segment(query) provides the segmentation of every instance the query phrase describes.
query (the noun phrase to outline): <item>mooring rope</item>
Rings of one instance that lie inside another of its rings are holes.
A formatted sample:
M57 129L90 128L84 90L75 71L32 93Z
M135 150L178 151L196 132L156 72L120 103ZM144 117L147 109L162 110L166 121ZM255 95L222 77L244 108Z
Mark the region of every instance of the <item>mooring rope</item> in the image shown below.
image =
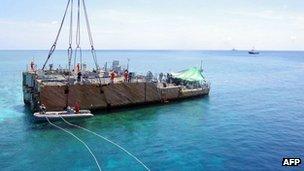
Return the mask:
M85 142L76 136L76 135L69 131L51 122L48 118L47 116L46 119L49 123L51 125L69 134L75 138L85 146L91 155L94 159L99 171L101 171L102 170L99 164L97 159L90 148L89 147Z
M75 124L71 123L66 120L61 116L60 116L63 121L69 125L79 128L95 135L107 141L108 142L109 142L117 147L133 158L139 163L147 170L150 171L150 169L140 160L134 155L128 151L118 144L110 140L103 136L102 136L95 132L88 129Z

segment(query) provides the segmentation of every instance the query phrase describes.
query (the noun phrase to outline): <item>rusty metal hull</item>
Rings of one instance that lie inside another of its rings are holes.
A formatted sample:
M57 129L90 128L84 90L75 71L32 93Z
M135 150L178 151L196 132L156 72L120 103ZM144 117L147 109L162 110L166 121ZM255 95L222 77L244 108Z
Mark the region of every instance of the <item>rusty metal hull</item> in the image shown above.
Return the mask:
M66 92L66 85L62 84L44 84L38 81L33 74L26 72L23 75L23 82L24 102L30 107L32 111L37 111L40 104L44 104L47 108L47 110L58 111L62 110L68 105L73 107L77 101L83 109L94 110L98 109L113 108L119 107L153 103L158 103L200 96L207 95L209 94L209 87L205 87L197 89L187 89L185 90L178 86L160 87L155 83L145 82L131 82L133 83L124 82L109 84L97 85L99 84L83 84L79 83L69 86L69 93Z

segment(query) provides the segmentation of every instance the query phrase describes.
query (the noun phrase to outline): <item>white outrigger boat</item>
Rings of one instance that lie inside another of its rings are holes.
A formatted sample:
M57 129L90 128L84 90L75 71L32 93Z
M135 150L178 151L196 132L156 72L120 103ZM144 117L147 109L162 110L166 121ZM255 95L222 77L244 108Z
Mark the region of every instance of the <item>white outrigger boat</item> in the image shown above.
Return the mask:
M38 112L34 113L35 120L40 121L47 121L46 117L47 118L50 120L60 120L61 118L68 119L74 119L93 117L94 115L89 111L91 110L80 110L78 113L66 111L54 111L42 112Z

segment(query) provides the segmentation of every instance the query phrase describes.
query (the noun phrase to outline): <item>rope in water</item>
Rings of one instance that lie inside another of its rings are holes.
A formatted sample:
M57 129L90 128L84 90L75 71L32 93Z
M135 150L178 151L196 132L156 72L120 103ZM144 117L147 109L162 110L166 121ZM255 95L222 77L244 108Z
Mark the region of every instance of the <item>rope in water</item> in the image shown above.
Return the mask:
M87 144L79 138L74 134L71 132L51 122L48 118L47 116L46 119L49 123L51 125L69 134L75 138L85 146L91 155L94 159L99 171L101 171L102 170L99 164L97 159Z
M110 140L103 136L102 136L95 132L88 129L82 127L78 125L71 123L66 120L61 116L60 116L63 121L68 124L75 127L79 128L95 135L107 141L108 142L109 142L117 147L133 158L143 166L146 170L150 171L150 169L141 161L135 156L131 153L129 152L121 146L118 144Z

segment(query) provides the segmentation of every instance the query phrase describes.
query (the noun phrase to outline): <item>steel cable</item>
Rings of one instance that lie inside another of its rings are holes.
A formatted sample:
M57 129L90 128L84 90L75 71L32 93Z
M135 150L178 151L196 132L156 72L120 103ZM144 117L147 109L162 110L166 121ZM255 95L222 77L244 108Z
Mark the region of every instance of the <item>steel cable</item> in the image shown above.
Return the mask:
M99 171L101 171L102 170L97 159L92 151L86 143L82 140L76 136L76 135L69 131L51 122L47 116L46 119L49 123L51 125L71 135L72 136L84 145L94 159L95 162L97 166Z
M140 160L134 155L128 151L118 144L110 140L105 137L100 135L95 132L88 129L75 124L69 122L61 116L60 116L63 121L69 125L79 128L95 135L99 137L100 138L101 138L114 145L120 149L133 158L143 166L146 170L150 171L150 169Z
M48 57L47 58L42 68L43 71L45 67L46 66L48 61L55 50L56 48L57 42L63 26L65 20L69 5L70 5L71 0L68 0L68 3L67 3L63 18L62 19L60 27L57 34L54 42L49 51Z

